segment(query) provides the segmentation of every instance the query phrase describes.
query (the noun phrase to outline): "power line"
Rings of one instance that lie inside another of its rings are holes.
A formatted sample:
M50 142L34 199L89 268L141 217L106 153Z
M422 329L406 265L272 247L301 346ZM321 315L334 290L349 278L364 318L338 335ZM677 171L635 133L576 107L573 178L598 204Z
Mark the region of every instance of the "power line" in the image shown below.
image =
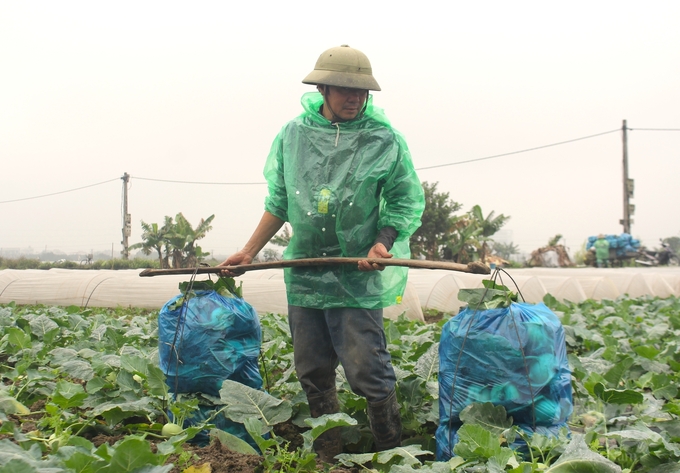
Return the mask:
M211 185L263 185L267 182L245 182L247 183L239 182L211 182L191 181L169 180L149 178L131 176L132 178L141 180L172 183L188 184Z
M620 131L620 127L613 130L550 144L506 153L467 160L431 166L416 168L419 171L480 161L518 154L575 142L600 136ZM232 186L241 185L265 185L267 182L214 182L192 181L170 180L130 176L135 179L150 181L183 184L206 185L228 185ZM73 192L119 180L115 178L109 180L89 185L67 190L37 196L1 201L0 204L16 202L36 199ZM628 130L637 131L680 131L680 129L670 128L627 128Z
M479 158L462 161L425 167L416 168L417 171L449 166L468 163L485 160L522 153L537 150L569 143L592 138L615 132L619 132L620 128L612 130L569 140L559 142L527 149Z
M680 129L664 128L628 128L628 130L635 131L680 131Z
M42 198L76 191L104 184L118 180L120 178L115 178L109 180L89 185L67 190L36 196L23 198L4 201L0 201L0 204L16 202Z

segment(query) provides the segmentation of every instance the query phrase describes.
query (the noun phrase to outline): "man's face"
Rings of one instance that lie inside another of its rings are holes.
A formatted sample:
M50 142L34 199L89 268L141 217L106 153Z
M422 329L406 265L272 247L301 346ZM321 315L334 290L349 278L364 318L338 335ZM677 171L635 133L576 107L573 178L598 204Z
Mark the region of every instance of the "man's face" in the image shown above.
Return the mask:
M332 121L339 119L346 121L354 119L362 110L368 94L368 90L341 87L331 86L318 86L319 90L324 96L323 116Z

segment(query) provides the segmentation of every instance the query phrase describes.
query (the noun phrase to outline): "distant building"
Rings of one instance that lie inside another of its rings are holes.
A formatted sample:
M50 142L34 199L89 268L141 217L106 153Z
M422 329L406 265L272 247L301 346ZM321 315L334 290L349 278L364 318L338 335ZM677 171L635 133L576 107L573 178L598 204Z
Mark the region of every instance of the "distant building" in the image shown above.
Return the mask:
M21 250L18 248L0 248L0 257L11 258L18 258L21 254Z

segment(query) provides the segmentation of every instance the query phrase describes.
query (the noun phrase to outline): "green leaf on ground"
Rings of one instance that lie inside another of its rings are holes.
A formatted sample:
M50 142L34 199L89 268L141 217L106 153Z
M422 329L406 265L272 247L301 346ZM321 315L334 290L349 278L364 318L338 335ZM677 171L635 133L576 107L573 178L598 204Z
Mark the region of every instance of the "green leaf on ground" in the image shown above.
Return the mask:
M268 430L275 425L286 421L290 419L292 415L292 409L290 403L274 397L264 392L249 387L237 382L229 380L225 380L220 391L220 397L222 401L227 407L224 412L227 417L236 422L240 423L244 423L246 419L254 417L263 421Z

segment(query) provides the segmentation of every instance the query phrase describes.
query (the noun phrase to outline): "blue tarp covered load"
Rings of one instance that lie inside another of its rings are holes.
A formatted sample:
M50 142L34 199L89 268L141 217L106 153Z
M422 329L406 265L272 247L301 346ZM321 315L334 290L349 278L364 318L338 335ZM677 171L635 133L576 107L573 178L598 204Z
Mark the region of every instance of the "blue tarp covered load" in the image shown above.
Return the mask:
M185 295L179 295L167 302L159 313L159 353L160 367L165 375L170 392L176 395L182 393L203 393L218 397L223 381L230 379L255 389L261 389L263 384L258 364L261 342L261 330L257 312L241 297L224 297L214 290L197 290L185 301ZM252 442L244 427L221 416L211 421L219 428ZM187 425L207 419L214 407L201 405ZM196 437L197 443L208 443L207 433Z
M605 235L605 239L609 242L609 247L615 251L617 257L622 257L631 254L637 253L640 248L640 241L633 238L629 233L623 233L619 235ZM589 236L586 245L586 250L590 250L598 238L597 236Z
M167 302L159 313L159 348L160 366L167 378L166 382L173 393L199 392L217 396L224 380L229 379L256 389L262 389L262 379L259 372L258 359L261 342L261 330L257 313L245 300L235 297L224 297L215 291L197 291L184 308L182 303L184 296L180 295Z
M557 435L572 412L571 375L567 359L564 330L557 316L545 305L512 302L509 307L486 310L475 310L467 308L444 325L440 342L439 400L440 420L436 435L438 461L445 461L452 457L457 438L457 430L461 427L460 412L471 403L490 402L504 407L515 425L528 432Z

